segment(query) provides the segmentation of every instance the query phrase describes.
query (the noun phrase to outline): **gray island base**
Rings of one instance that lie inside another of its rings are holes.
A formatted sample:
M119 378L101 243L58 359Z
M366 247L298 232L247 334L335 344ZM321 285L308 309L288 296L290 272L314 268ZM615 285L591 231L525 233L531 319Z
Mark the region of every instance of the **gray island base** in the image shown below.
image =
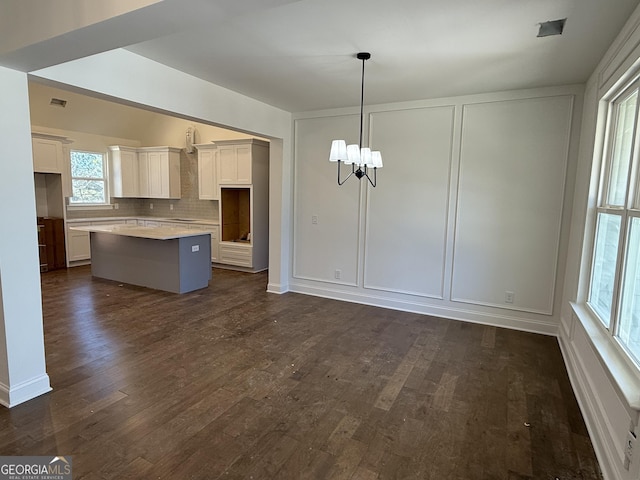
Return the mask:
M171 228L113 226L111 227L76 227L90 232L91 261L92 275L96 277L176 293L185 293L207 287L212 277L211 258L211 241L210 232Z

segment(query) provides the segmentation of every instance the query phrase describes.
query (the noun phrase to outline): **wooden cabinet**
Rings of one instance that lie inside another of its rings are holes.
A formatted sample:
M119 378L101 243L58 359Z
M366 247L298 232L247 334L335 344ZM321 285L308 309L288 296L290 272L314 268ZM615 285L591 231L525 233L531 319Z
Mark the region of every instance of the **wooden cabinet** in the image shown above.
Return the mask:
M180 155L180 149L171 147L147 147L131 148L119 146L111 146L112 164L112 182L114 190L113 197L156 198L177 199L181 198Z
M112 196L117 197L138 197L140 193L139 188L139 166L137 150L135 148L120 146L110 146L112 189Z
M195 146L198 152L198 191L199 199L204 200L217 200L219 197L219 186L217 178L218 163L217 158L218 154L216 145L211 144L200 144Z

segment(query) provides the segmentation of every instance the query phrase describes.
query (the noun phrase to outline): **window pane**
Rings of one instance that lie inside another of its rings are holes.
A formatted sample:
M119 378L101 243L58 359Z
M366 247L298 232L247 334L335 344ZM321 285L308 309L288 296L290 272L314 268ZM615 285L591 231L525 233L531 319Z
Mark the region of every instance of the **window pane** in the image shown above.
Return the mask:
M630 351L636 360L640 360L640 218L633 218L631 221L630 231L627 246L627 252L622 287L622 300L619 319L618 335L621 341Z
M105 182L101 180L83 180L73 179L72 184L73 198L72 196L69 203L106 203L105 194Z
M97 178L101 179L104 178L103 163L103 155L98 153L80 152L71 152L71 177Z
M625 200L628 174L632 153L632 147L635 119L635 115L638 92L636 90L624 100L617 104L616 115L615 133L609 176L609 183L607 191L607 204L614 206L625 206Z
M611 312L616 263L617 258L621 217L604 213L599 213L595 242L595 249L593 261L589 303L606 326L609 327L611 319Z

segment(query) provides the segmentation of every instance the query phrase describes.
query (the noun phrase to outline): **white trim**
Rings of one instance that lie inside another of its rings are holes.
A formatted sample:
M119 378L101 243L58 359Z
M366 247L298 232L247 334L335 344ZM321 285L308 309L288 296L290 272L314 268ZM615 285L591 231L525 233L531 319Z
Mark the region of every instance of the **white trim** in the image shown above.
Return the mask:
M630 359L616 343L615 339L602 327L601 322L592 315L587 307L582 305L571 302L571 306L573 311L585 330L593 348L608 377L618 392L625 400L631 409L640 410L640 370L632 365Z
M468 310L447 304L442 306L417 303L402 299L391 299L358 292L346 292L292 282L290 286L290 292L301 293L321 297L408 312L435 316L454 320L506 328L522 331L553 336L557 336L559 326L554 322L545 322L501 314L480 312Z
M93 210L109 210L114 209L114 204L75 204L71 205L67 205L67 211Z
M284 285L280 284L273 283L269 283L267 286L267 290L265 290L269 293L278 294L283 294L288 292L289 290Z
M8 408L11 408L48 392L52 390L49 378L47 374L43 374L39 376L14 386L10 387L0 382L0 404Z

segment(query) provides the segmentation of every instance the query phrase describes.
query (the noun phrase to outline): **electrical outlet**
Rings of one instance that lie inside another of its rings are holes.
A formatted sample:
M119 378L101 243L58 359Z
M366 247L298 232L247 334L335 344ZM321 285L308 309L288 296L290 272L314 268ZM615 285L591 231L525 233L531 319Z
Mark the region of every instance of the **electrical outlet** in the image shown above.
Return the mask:
M154 207L153 203L150 203L149 209L150 208L152 211Z
M515 302L514 301L515 293L511 291L506 291L505 294L505 303L511 304Z
M114 203L114 209L117 210L119 209L119 205L118 203Z
M338 280L341 279L341 270L337 269L338 270L335 270L334 274L334 278Z
M174 205L172 204L170 204L170 210L173 211L174 207Z
M311 219L311 223L315 225L318 224L318 216L316 215L312 215Z
M199 250L199 245L194 245L191 247L192 251L193 252L198 252Z

